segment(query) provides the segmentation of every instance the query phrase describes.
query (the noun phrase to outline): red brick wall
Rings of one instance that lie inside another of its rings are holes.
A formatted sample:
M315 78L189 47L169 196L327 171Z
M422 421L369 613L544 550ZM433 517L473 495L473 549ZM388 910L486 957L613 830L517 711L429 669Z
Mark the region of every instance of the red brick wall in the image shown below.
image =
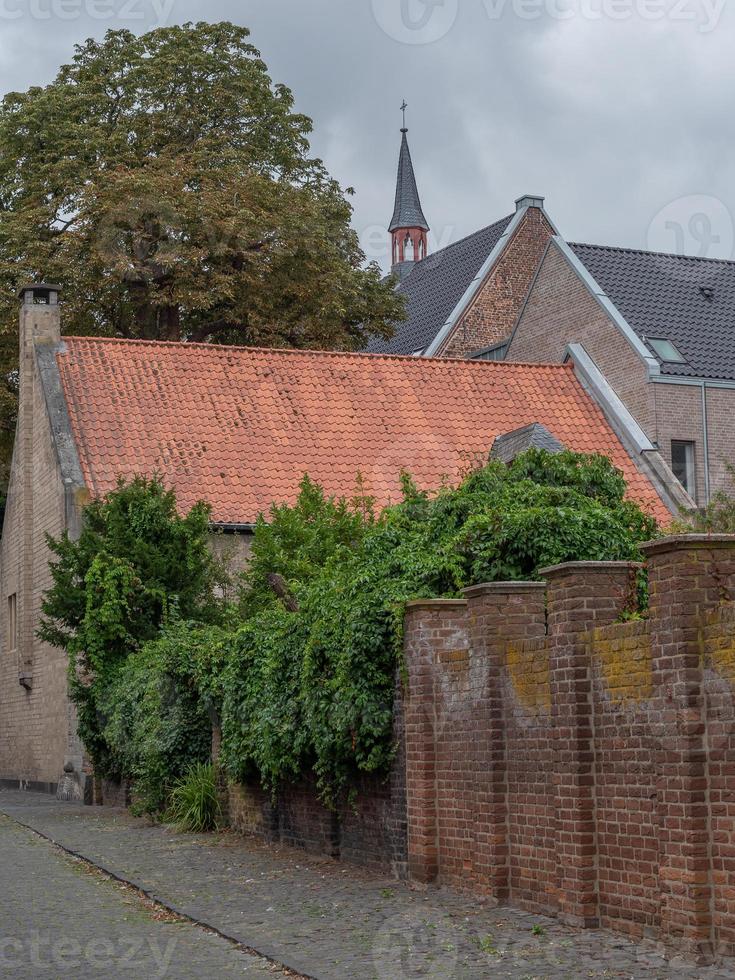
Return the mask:
M632 935L658 935L660 924L658 880L659 855L657 793L657 706L654 700L650 633L648 622L631 622L599 628L588 638L594 712L595 793L599 911L600 925Z
M505 340L510 336L548 242L554 233L540 208L529 208L524 218L501 258L489 275L479 292L440 352L442 356L462 357Z
M620 621L634 598L636 567L625 563L578 563L547 570L546 627L543 590L535 584L493 585L468 590L466 603L418 603L407 613L407 768L409 868L414 879L459 887L534 910L558 914L564 921L581 926L603 925L633 936L663 940L705 961L716 952L731 954L735 948L735 738L735 538L693 537L661 540L647 547L652 601L648 621Z
M284 788L273 800L257 788L231 789L230 804L234 825L242 830L425 883L447 885L587 927L600 926L668 943L703 961L735 949L735 536L690 536L660 540L646 547L651 595L649 619L624 621L623 613L633 608L637 567L629 563L574 563L545 570L546 583L499 583L467 589L465 599L409 603L405 633L405 683L397 680L396 736L400 749L390 781L365 780L358 791L356 811L346 805L333 812L321 806L311 783Z

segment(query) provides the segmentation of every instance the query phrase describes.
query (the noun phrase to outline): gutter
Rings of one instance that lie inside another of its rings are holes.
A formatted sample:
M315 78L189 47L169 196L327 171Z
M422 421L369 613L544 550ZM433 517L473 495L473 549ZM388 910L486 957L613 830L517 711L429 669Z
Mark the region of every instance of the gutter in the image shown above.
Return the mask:
M702 380L701 385L702 410L703 448L705 468L704 466L705 488L705 504L709 504L711 497L710 474L709 439L707 401L707 383Z
M233 535L238 534L254 534L256 529L256 525L252 523L238 523L216 522L211 522L209 526L211 531L220 533Z

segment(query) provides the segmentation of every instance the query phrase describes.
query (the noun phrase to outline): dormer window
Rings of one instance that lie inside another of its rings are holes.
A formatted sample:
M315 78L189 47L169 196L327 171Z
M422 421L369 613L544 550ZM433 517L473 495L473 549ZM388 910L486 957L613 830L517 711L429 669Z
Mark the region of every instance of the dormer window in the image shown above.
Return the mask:
M647 342L654 352L662 361L672 363L685 363L685 358L671 341L664 339L657 339L647 338Z

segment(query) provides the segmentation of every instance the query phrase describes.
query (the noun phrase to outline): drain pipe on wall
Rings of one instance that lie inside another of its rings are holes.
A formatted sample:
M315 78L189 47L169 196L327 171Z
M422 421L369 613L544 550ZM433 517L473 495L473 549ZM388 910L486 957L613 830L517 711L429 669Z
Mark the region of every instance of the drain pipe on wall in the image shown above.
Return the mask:
M705 466L704 470L705 484L705 503L709 504L711 498L710 487L709 437L708 428L708 420L706 387L706 381L701 381L702 410L703 436L703 449Z

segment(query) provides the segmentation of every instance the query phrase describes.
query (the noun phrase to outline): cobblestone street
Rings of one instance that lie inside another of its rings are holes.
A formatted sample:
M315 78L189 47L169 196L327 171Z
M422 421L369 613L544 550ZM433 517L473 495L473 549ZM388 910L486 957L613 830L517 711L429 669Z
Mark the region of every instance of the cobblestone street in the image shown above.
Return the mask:
M242 952L233 943L142 901L132 890L123 888L6 817L0 816L0 877L2 881L2 903L0 907L0 976L17 978L94 977L186 978L233 977L272 978L285 975L258 957Z
M703 968L664 959L656 949L636 945L605 932L574 932L549 919L505 908L493 910L451 893L420 891L340 865L311 859L287 849L272 849L227 833L205 837L182 835L131 817L126 811L61 804L49 797L0 792L0 862L3 895L0 975L24 978L42 976L211 978L284 976L280 970L202 927L145 906L134 892L102 878L26 828L30 828L154 896L158 901L301 975L327 980L441 980L472 980L485 977L535 978L735 978L731 966Z

